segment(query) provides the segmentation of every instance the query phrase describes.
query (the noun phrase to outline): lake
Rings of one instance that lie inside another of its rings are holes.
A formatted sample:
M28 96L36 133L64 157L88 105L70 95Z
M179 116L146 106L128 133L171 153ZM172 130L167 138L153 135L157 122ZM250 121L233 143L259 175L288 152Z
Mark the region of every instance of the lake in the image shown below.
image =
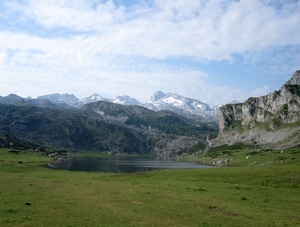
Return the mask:
M169 160L154 159L137 157L108 158L98 157L72 157L64 161L58 162L54 164L51 164L50 168L65 170L75 171L98 172L123 173L127 173L149 171L163 169L185 169L214 168L216 167L206 165L196 164L198 163Z

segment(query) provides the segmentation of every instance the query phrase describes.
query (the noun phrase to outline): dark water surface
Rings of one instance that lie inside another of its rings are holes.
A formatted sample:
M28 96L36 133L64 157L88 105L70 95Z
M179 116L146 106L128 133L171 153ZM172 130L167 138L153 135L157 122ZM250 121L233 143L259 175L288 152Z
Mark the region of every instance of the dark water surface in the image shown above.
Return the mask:
M197 164L192 162L186 162L170 160L164 160L145 158L134 157L118 158L110 158L88 157L73 157L63 161L50 166L52 168L66 170L75 171L98 172L105 172L124 173L139 172L155 170L160 169L184 169L207 168L214 168L214 167L206 165Z

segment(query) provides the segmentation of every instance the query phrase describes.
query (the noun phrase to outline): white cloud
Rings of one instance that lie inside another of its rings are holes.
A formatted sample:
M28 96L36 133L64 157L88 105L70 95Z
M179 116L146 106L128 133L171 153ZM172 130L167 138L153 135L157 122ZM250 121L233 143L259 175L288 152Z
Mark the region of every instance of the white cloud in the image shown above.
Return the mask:
M109 25L116 19L122 16L122 8L116 8L112 1L108 1L104 3L99 2L99 4L95 1L89 1L79 0L75 1L65 0L51 0L47 1L27 0L29 1L7 3L8 6L22 13L19 19L24 22L27 20L34 20L38 24L40 24L50 29L58 27L61 28L65 28L80 31L99 30L104 27Z
M81 32L83 41L88 36L93 45L97 47L96 51L107 52L124 55L134 55L163 58L170 56L186 56L201 60L230 60L233 53L243 54L250 51L261 49L274 45L300 45L298 24L300 24L300 10L299 1L283 4L282 10L278 12L269 2L257 0L248 0L234 1L222 0L200 1L166 1L156 0L152 7L144 4L133 7L118 6L111 1L104 3L97 1L42 1L30 0L25 6L23 12L23 19L28 18L50 29L61 28L67 29L71 32Z
M211 105L215 105L227 103L239 97L239 100L243 99L245 95L240 89L232 89L228 86L220 87L215 87L208 84L205 81L208 75L200 71L191 70L187 68L171 67L156 63L150 64L145 64L141 62L139 68L146 67L145 71L133 70L129 70L126 65L128 62L120 60L116 64L120 63L120 67L124 67L126 70L119 70L114 67L110 70L111 59L103 63L103 68L88 69L87 67L76 67L75 63L72 67L63 67L66 62L58 63L58 58L42 65L44 67L37 67L34 63L38 61L43 62L48 57L41 54L33 54L29 56L21 52L14 55L14 62L18 62L25 58L32 58L31 63L26 65L6 65L1 74L0 79L6 86L1 91L2 95L14 92L24 97L29 96L35 97L39 95L58 92L63 93L67 92L72 93L81 98L86 97L93 93L98 93L103 96L109 98L124 94L132 96L142 102L147 102L152 94L157 90L161 90L165 92L175 92L184 96L198 99ZM55 64L51 67L54 62Z
M6 60L7 56L7 54L5 53L1 53L0 56L0 65L4 64Z
M258 88L256 89L251 92L251 97L259 97L264 95L268 95L266 94L270 93L270 87L268 86L264 86L260 88Z
M262 71L280 70L280 72L296 69L299 65L300 31L300 2L296 1L250 0L233 1L229 0L169 0L139 1L134 5L127 6L118 4L113 1L57 0L47 1L30 0L26 1L5 1L1 3L5 8L0 19L11 26L0 26L0 73L1 83L8 83L7 90L14 87L20 89L25 84L29 87L34 86L38 95L50 92L55 88L59 92L75 91L73 93L83 97L95 92L109 96L128 94L145 102L155 90L160 90L174 92L213 104L219 104L229 102L235 99L242 101L247 97L246 91L226 86L213 86L205 83L205 78L211 76L199 68L170 64L163 60L182 59L203 63L226 61L234 62L234 54L243 55L245 67L262 67ZM263 94L271 88L266 86L255 90L250 94L255 95ZM13 85L10 81L20 81ZM256 64L263 62L264 66ZM12 20L14 25L9 24Z

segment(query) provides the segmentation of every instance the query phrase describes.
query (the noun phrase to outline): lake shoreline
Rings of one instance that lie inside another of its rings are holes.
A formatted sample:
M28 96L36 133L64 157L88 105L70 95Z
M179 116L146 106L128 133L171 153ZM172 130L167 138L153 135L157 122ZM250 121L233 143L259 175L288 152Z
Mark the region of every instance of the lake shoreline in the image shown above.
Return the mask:
M171 159L167 159L143 157L136 156L132 157L127 156L125 157L93 157L75 156L62 159L58 161L53 162L47 165L48 168L65 170L74 171L97 172L105 172L116 173L114 172L125 173L140 172L157 170L172 169L178 169L215 168L210 165L206 165L194 162L182 161Z

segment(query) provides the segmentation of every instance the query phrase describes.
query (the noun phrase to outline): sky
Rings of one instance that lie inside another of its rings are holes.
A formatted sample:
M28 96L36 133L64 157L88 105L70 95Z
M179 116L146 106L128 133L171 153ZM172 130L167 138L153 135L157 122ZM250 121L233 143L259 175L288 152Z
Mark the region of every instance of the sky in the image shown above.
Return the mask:
M211 105L223 105L234 100L243 101L248 98L260 96L279 89L286 81L290 79L295 71L300 69L300 1L295 0L116 0L0 0L0 97L13 93L23 97L60 93L74 94L77 98L84 98L96 93L106 98L113 98L119 95L128 95L145 104L156 91L170 92L202 101Z

